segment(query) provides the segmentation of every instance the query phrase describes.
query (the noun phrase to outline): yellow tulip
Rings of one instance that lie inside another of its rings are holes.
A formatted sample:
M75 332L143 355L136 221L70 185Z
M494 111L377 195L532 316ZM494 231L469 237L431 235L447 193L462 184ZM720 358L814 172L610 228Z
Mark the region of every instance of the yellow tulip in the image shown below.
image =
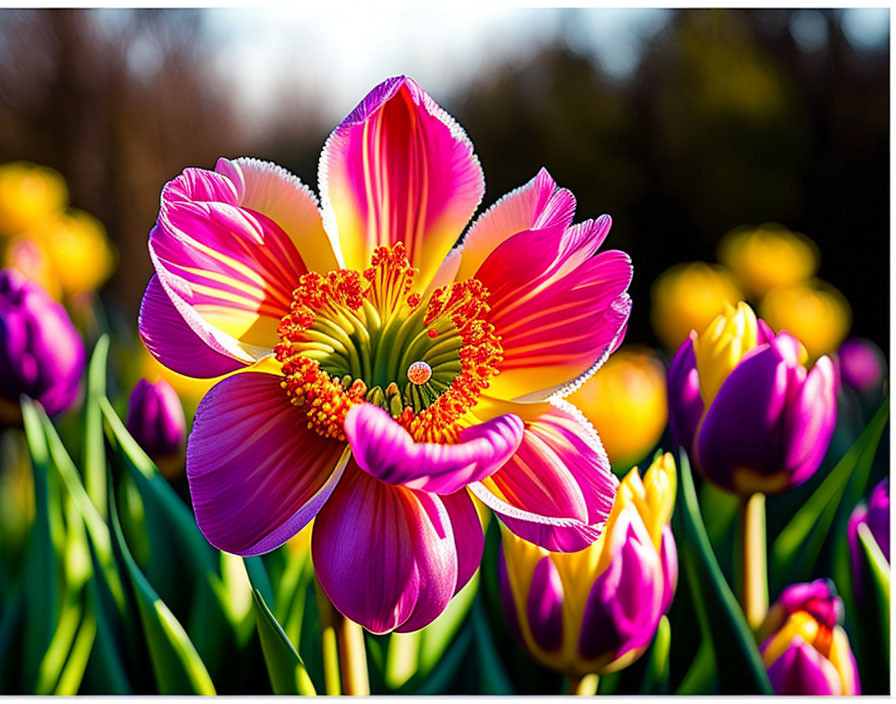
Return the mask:
M792 285L805 280L814 275L819 265L819 250L813 241L801 233L792 232L780 225L768 223L757 227L747 226L738 228L725 235L720 242L718 250L718 259L732 271L749 294L758 299L776 287Z
M615 352L601 369L568 399L585 414L598 431L613 467L628 467L640 460L656 445L665 427L668 415L667 406L665 368L656 353L645 347L626 345Z
M719 315L700 333L696 336L693 343L697 369L699 374L701 394L705 408L709 406L724 382L746 353L758 345L758 323L754 311L742 300L735 308L727 304L725 312Z
M662 273L653 284L651 291L651 323L658 338L667 349L674 350L686 339L691 330L703 330L710 321L725 310L725 304L733 305L744 297L733 276L723 267L703 262L694 262L675 265Z
M775 331L786 330L802 342L812 360L836 350L845 339L851 327L852 315L850 304L840 291L828 283L819 279L813 279L804 283L772 290L760 303L760 314Z
M53 169L25 162L14 162L0 165L0 235L13 235L34 226L47 217L66 207L68 200L68 191L64 180L60 174Z

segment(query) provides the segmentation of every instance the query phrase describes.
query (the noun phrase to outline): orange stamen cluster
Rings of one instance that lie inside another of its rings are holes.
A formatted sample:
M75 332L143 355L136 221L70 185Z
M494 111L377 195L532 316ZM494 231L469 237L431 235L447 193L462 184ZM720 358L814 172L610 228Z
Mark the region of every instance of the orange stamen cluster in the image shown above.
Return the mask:
M292 404L302 410L308 418L307 428L325 437L343 441L347 441L343 428L346 414L353 404L363 402L367 389L366 383L359 379L355 380L346 391L340 381L333 379L325 372L319 368L318 362L299 355L292 355L285 360L282 370L286 378L281 382L281 387L285 389Z
M371 266L363 271L337 270L324 275L311 272L301 276L288 313L282 318L278 331L281 341L274 350L285 377L282 383L291 403L307 414L309 427L323 436L345 441L343 425L348 408L368 397L368 385L364 380L330 375L307 351L306 343L313 342L309 332L316 322L342 328L364 326L371 305L378 311L380 325L385 319L407 318L421 305L421 295L411 292L417 270L409 265L404 245L399 243L391 247L381 246L374 251ZM461 368L445 391L428 407L415 414L411 405L405 405L396 419L419 441L456 442L460 429L459 420L475 403L501 360L502 348L491 324L486 322L488 292L479 280L473 279L437 289L431 296L422 319L430 340L440 336L440 332L460 336L462 345L458 353ZM408 377L414 384L427 384L435 371L422 360L408 369Z
M450 318L464 343L459 352L461 371L454 379L450 387L429 407L415 415L405 412L399 420L416 440L431 442L456 442L460 429L458 421L476 402L482 390L488 387L488 379L498 373L496 366L501 360L503 351L493 325L483 319L489 310L486 302L488 290L475 278L438 289L433 293L427 308L424 324L429 325L439 319Z

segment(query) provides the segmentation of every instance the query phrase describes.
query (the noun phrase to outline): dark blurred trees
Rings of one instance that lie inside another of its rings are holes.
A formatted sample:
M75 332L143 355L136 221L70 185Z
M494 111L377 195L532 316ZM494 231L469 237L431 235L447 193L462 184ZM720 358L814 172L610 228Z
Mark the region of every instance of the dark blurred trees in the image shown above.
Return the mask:
M671 13L664 27L644 46L638 69L625 81L607 76L593 59L572 48L567 35L582 14L602 9L564 10L555 40L536 47L528 60L485 67L475 82L437 100L466 128L482 161L488 186L484 207L532 177L543 165L578 198L580 218L610 213L615 223L607 245L629 251L635 263L631 340L652 341L648 318L650 284L659 272L678 261L714 258L716 241L727 231L742 224L776 221L814 237L822 250L822 275L845 293L855 309L854 331L888 347L889 293L889 51L859 53L844 36L837 10L821 10L827 39L816 51L806 51L789 31L795 10L682 10ZM227 53L215 51L204 29L205 13L191 10L0 10L0 161L24 158L58 168L69 181L73 203L100 216L122 251L121 266L110 286L131 319L151 270L145 246L163 184L188 165L212 167L217 157L249 154L281 163L316 188L317 155L332 125L322 121L313 96L291 86L285 71L275 114L249 132L236 116L236 95L226 75Z
M523 64L493 67L448 106L471 135L485 170L488 188L485 205L529 179L544 164L561 185L571 188L578 199L580 219L608 212L615 218L608 245L628 251L634 259L633 314L629 340L652 340L648 321L649 286L660 271L681 260L714 259L717 240L736 225L776 221L814 237L823 252L821 275L846 293L855 310L854 331L887 346L889 313L888 53L858 54L843 35L836 11L824 11L828 44L810 55L797 46L788 28L793 10L685 10L675 12L665 27L645 46L638 69L628 81L615 81L602 74L598 66L569 47L562 36Z
M201 11L165 10L0 10L0 162L24 159L56 167L68 181L72 203L100 217L121 252L120 266L110 284L111 291L128 311L134 311L152 271L146 251L147 235L155 220L162 185L188 165L213 166L218 155L231 154L238 137L230 99L212 73L211 49L201 33Z

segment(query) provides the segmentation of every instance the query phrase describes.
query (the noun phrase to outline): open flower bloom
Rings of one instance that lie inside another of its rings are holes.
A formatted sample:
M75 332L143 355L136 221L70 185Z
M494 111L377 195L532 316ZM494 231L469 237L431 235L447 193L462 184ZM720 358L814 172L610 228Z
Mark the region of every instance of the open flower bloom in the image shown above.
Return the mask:
M843 602L833 591L833 584L828 580L821 579L808 583L795 584L786 588L771 608L759 631L760 638L764 639L759 647L775 693L779 695L854 695L861 694L857 668L846 633L839 624L843 618Z
M670 427L673 443L687 450L691 460L702 475L724 489L739 493L778 493L802 483L816 471L829 445L836 419L836 384L833 364L827 356L820 358L810 372L805 368L806 351L794 337L784 331L775 336L765 322L757 319L751 308L742 302L714 320L699 336L695 331L681 346L671 364L668 376Z
M666 370L657 354L652 349L631 345L623 345L597 373L567 399L582 410L587 419L600 429L600 436L612 466L618 470L627 469L647 456L655 447L667 424Z
M645 651L674 596L678 574L677 552L669 523L676 498L676 469L671 453L657 457L642 479L635 467L622 479L603 535L590 546L576 553L551 552L502 530L503 556L499 556L498 571L504 609L513 634L539 662L568 675L603 674L618 671L633 662Z
M321 205L297 178L274 165L251 159L219 160L214 172L190 168L166 186L149 248L156 272L145 293L138 326L148 350L167 367L187 376L210 377L245 368L215 385L198 407L187 450L187 471L197 524L210 542L224 551L250 556L283 544L316 515L311 543L315 570L325 592L340 612L374 632L416 630L432 621L473 574L480 560L484 535L470 493L489 506L515 533L553 550L581 550L598 537L612 505L616 482L594 429L573 406L560 400L620 345L629 314L630 259L619 251L597 252L611 226L608 216L572 225L575 199L544 171L483 214L466 233L463 246L452 249L484 193L483 174L464 131L411 80L400 76L378 85L329 136L320 160Z

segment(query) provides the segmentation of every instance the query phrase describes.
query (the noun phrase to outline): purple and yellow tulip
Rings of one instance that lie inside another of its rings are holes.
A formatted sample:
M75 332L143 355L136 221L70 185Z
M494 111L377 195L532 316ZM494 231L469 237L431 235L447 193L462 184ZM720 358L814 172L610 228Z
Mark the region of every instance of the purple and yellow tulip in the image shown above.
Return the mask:
M827 356L820 358L810 372L805 368L806 350L787 331L774 335L768 325L757 319L751 308L743 302L718 317L700 335L693 331L679 349L669 368L668 383L670 426L673 443L686 449L697 470L706 478L728 491L744 494L758 493L775 494L801 484L816 471L827 449L836 421L836 385L833 364Z
M778 600L771 608L759 633L764 637L760 650L775 693L779 695L852 695L861 694L857 668L846 633L839 624L843 617L843 603L833 592L832 582L820 579L810 583L794 584L784 590Z
M603 535L588 547L576 553L550 552L503 529L502 534L503 556L499 557L498 570L503 606L512 632L533 657L546 666L574 677L615 672L629 665L645 651L674 596L678 574L677 551L669 524L674 505L677 479L673 456L668 453L657 458L642 478L635 467L622 479Z
M465 133L414 81L400 76L378 85L331 134L320 160L320 203L296 177L272 164L250 159L220 159L214 171L188 169L166 186L148 248L156 271L146 291L139 318L140 337L159 362L183 375L206 378L241 370L212 387L197 411L187 450L187 472L198 526L213 545L228 552L251 556L277 548L313 519L312 558L323 591L344 615L375 633L417 630L432 621L473 574L482 556L483 534L471 494L493 509L510 530L551 550L580 551L598 538L612 506L616 483L597 435L579 411L559 399L595 370L621 342L630 313L631 260L621 251L598 251L610 229L609 216L572 225L576 199L544 171L483 213L454 246L484 193L483 174Z
M141 378L130 395L126 420L127 429L166 477L172 477L183 468L186 433L186 420L181 402L173 387L163 379L153 383Z
M867 588L863 563L867 560L859 539L860 526L866 526L871 537L880 549L882 555L889 563L890 557L890 526L889 495L889 477L880 481L873 489L867 504L863 501L852 512L847 527L847 532L856 598L860 601L864 600Z
M50 298L42 288L14 269L0 270L0 420L11 423L20 422L19 395L24 394L41 403L48 415L54 415L66 410L78 400L81 387L80 383L85 363L85 352L83 343L64 308Z

